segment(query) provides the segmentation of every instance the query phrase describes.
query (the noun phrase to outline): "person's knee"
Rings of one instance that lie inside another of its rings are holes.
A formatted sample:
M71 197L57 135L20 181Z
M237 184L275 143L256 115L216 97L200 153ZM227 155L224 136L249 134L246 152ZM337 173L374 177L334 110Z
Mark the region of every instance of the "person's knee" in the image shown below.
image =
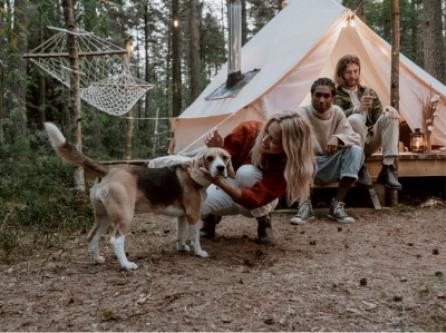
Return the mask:
M245 188L249 188L254 186L257 182L261 180L262 176L262 173L256 166L248 164L249 165L244 165L239 168L236 173L236 180L240 187Z
M359 132L362 127L364 127L364 118L359 114L353 114L348 117L348 120L353 129L357 132Z
M387 114L383 113L379 116L379 117L377 121L381 126L386 127L391 127L399 130L399 119L395 119L388 116Z
M345 154L347 154L351 160L359 161L363 162L364 158L364 149L357 145L353 145L345 148Z

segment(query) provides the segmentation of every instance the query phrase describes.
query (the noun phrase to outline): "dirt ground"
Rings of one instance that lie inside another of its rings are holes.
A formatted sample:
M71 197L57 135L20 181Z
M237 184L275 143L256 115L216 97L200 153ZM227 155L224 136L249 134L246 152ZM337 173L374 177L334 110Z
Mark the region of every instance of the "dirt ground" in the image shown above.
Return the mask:
M205 259L175 252L175 224L170 218L148 215L139 215L128 238L127 251L130 259L140 266L135 272L121 271L105 239L102 247L108 261L103 265L89 265L85 235L73 235L69 241L60 247L38 251L29 256L16 250L10 257L0 253L0 330L6 331L366 331L446 331L446 210L442 208L390 210L384 212L356 211L357 223L348 226L334 223L323 217L307 225L295 226L288 224L289 214L274 214L273 223L277 242L275 246L257 245L254 241L256 230L254 220L241 217L226 217L218 227L217 240L202 240L203 247L211 256Z

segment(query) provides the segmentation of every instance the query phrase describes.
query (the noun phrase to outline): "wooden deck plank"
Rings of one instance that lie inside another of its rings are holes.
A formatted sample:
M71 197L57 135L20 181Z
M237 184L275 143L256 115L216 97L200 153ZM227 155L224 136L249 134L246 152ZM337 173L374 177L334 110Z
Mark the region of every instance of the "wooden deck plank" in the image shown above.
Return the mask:
M399 177L414 177L437 176L446 176L446 152L436 151L429 154L405 152L400 154L398 162L398 171ZM372 179L375 181L381 169L382 154L374 154L367 158L366 162L368 170ZM147 165L148 159L135 159L133 160L125 160L101 161L100 163L111 166L111 165L126 164L139 165L143 166Z
M399 177L415 177L438 176L446 176L446 153L442 152L438 152L429 154L422 153L420 154L407 152L409 153L401 153L398 160L398 173ZM382 155L377 154L369 156L366 161L367 167L373 180L376 180L381 168Z

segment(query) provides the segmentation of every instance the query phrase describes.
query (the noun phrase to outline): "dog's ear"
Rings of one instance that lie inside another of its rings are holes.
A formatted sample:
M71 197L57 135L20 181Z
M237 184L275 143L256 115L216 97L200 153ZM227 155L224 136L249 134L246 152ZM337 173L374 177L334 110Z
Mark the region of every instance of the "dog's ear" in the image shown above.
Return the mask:
M232 163L231 159L230 157L227 161L226 166L229 179L230 178L231 178L235 179L236 177L234 169Z
M205 168L206 166L205 167L204 157L204 153L201 153L197 155L196 156L193 160L194 166L195 167L198 169L202 167Z

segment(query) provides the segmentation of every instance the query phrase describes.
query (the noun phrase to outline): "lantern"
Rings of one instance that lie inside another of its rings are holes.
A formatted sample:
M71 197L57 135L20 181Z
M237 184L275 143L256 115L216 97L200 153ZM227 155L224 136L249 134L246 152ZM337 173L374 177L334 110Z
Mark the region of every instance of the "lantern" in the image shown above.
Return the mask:
M426 145L424 134L420 132L420 128L415 128L415 132L411 134L410 145L410 151L418 153L425 151Z

